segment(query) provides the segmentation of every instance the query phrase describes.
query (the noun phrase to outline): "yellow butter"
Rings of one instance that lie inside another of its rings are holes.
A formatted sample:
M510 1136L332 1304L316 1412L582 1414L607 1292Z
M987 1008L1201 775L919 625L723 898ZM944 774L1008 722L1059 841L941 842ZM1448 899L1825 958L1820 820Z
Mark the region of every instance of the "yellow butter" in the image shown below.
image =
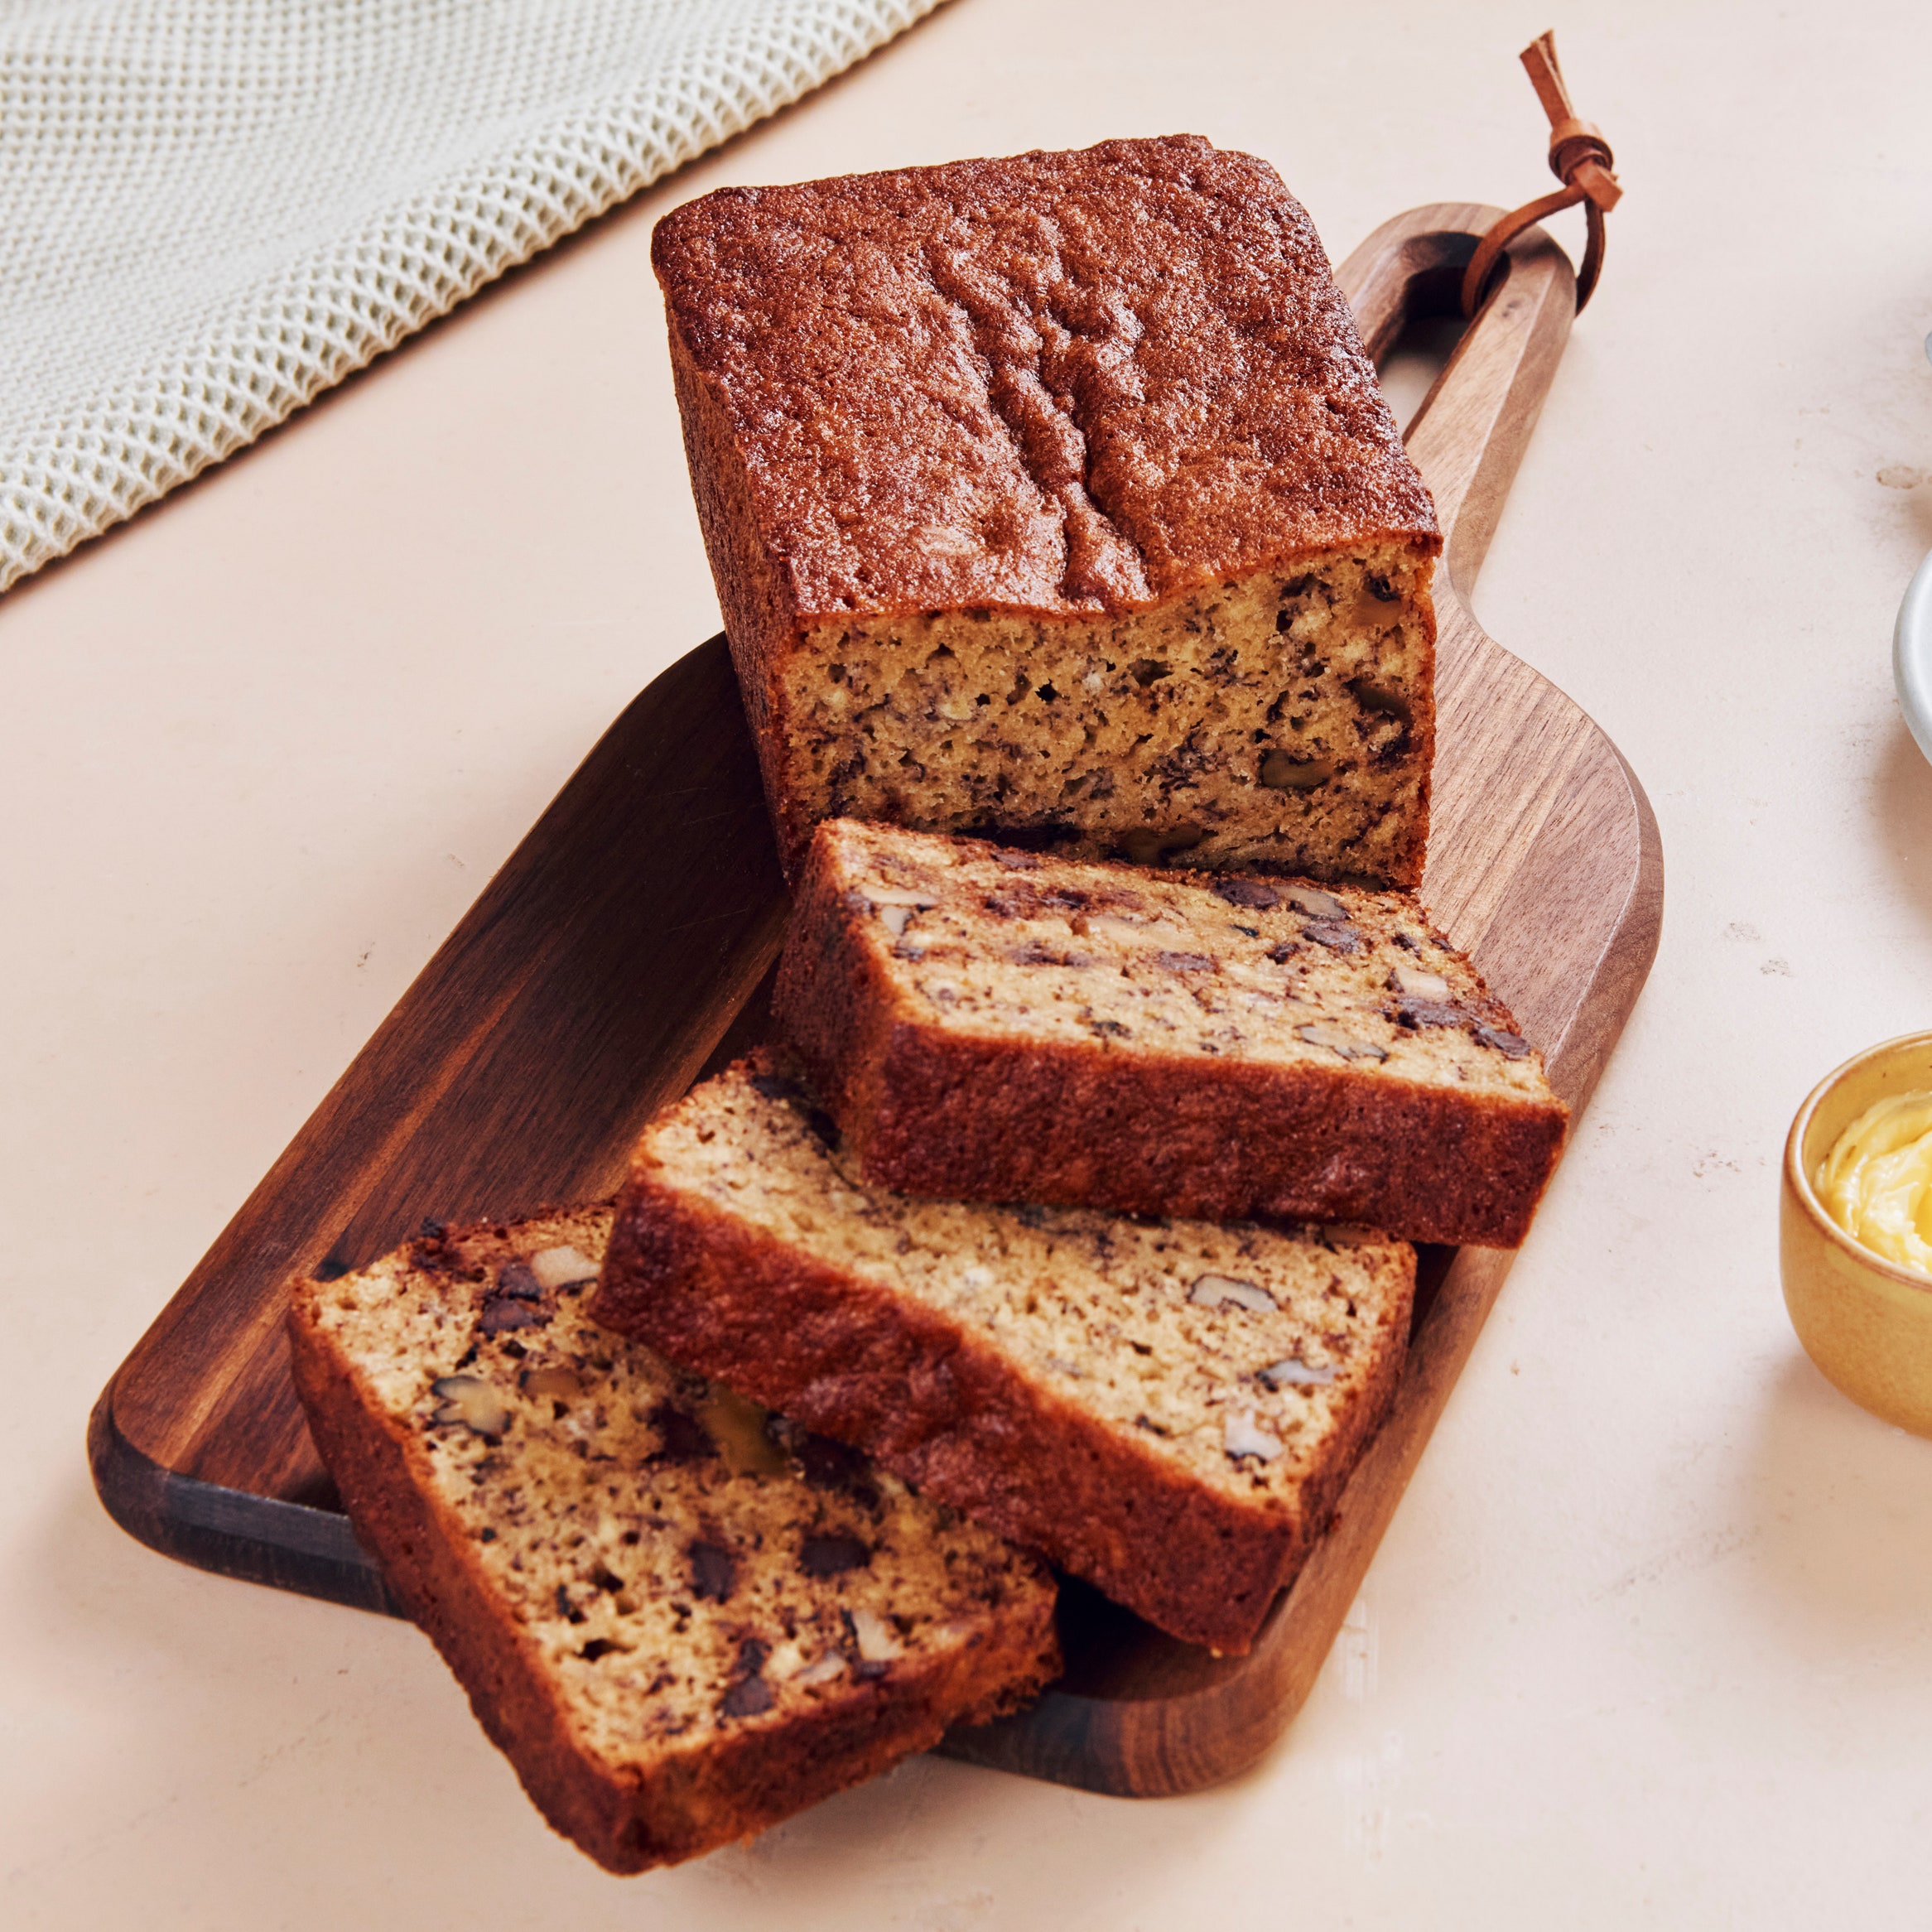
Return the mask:
M1814 1189L1834 1222L1859 1244L1889 1261L1932 1277L1932 1093L1915 1092L1889 1097L1870 1106L1843 1131L1818 1170Z

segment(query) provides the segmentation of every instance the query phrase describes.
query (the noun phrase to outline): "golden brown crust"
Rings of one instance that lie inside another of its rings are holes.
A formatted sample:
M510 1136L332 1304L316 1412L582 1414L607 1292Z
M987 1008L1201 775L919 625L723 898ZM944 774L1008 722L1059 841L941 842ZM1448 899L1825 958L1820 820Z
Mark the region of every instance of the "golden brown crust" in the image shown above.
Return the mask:
M785 782L784 749L791 739L782 682L772 673L782 642L795 636L795 626L779 592L783 576L767 552L742 455L735 441L716 385L702 380L675 328L670 340L671 362L695 501L715 582L730 648L780 849L788 865L810 839L811 826Z
M1308 216L1266 162L1183 135L783 186L720 190L675 210L655 230L653 253L680 349L743 457L754 518L791 620L979 606L1049 616L1142 609L1187 589L1347 543L1406 539L1431 556L1440 547L1433 514Z
M774 1014L871 1178L902 1192L973 1201L1022 1201L1220 1221L1258 1217L1362 1222L1410 1241L1513 1248L1523 1241L1564 1144L1568 1111L1545 1088L1537 1099L1388 1077L1380 1071L1117 1047L1097 1038L1079 1044L963 1029L919 1000L883 961L870 906L854 907L840 825L821 826L800 879L774 994ZM1158 874L1115 865L1103 875L1125 894ZM1477 1017L1513 1038L1514 1020L1487 994ZM1065 866L1019 879L1102 878L1098 868ZM869 831L864 836L937 849L940 841ZM991 854L997 848L954 841L954 850Z
M1037 1616L1010 1616L990 1628L988 1642L935 1660L909 1660L785 1725L751 1727L622 1771L605 1762L576 1736L555 1679L478 1562L471 1540L437 1500L417 1442L386 1413L316 1311L330 1284L294 1282L288 1322L294 1378L313 1433L359 1538L381 1563L387 1580L460 1681L484 1730L509 1759L525 1790L550 1824L610 1872L629 1874L691 1857L753 1833L936 1742L953 1722L977 1722L1013 1707L1016 1689L1037 1685L1058 1666L1049 1592L1037 1592Z
M906 1021L893 1026L885 1053L846 1077L846 1088L874 1101L850 1125L868 1177L903 1192L985 1201L1022 1200L1213 1221L1261 1218L1366 1223L1409 1241L1509 1248L1521 1244L1564 1137L1560 1112L1423 1087L1368 1091L1344 1069L1280 1068L1231 1061L1207 1063L1107 1062L1096 1051L948 1037L942 1029ZM810 1024L797 1029L802 1056L814 1067Z
M1392 1401L1404 1351L1398 1333L1370 1352L1371 1374L1290 1509L1277 1496L1243 1499L1215 1491L1053 1391L1015 1372L1015 1365L966 1323L801 1251L715 1207L658 1163L647 1135L633 1161L591 1316L867 1453L930 1496L1043 1554L1173 1636L1230 1655L1245 1652L1277 1592L1294 1575L1320 1531L1353 1463ZM1406 1294L1390 1312L1406 1325ZM1414 1254L1403 1250L1411 1285Z

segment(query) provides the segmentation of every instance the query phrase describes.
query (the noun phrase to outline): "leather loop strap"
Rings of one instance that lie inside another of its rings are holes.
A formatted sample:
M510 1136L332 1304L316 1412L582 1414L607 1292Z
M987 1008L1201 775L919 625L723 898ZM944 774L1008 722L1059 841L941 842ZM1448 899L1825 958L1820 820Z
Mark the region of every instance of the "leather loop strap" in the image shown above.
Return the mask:
M1587 244L1578 277L1577 312L1585 307L1599 279L1604 253L1605 216L1623 195L1613 173L1613 154L1598 128L1577 118L1558 65L1553 32L1545 31L1520 55L1550 123L1549 166L1564 187L1527 204L1501 218L1484 235L1464 274L1461 294L1464 316L1472 318L1482 302L1504 250L1523 230L1552 214L1581 203L1585 207Z

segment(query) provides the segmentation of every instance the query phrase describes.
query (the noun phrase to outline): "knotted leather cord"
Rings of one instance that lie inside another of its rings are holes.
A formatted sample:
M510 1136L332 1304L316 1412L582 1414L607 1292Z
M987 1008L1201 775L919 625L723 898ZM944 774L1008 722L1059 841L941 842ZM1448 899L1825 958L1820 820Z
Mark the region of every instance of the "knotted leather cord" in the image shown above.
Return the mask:
M1545 31L1520 55L1551 125L1548 162L1564 187L1529 203L1501 219L1485 234L1465 273L1460 294L1465 317L1475 316L1504 249L1518 234L1549 215L1581 203L1585 208L1588 240L1578 282L1576 308L1579 313L1588 303L1599 278L1604 253L1605 214L1621 200L1622 190L1612 171L1613 153L1597 128L1577 118L1558 64L1553 31Z

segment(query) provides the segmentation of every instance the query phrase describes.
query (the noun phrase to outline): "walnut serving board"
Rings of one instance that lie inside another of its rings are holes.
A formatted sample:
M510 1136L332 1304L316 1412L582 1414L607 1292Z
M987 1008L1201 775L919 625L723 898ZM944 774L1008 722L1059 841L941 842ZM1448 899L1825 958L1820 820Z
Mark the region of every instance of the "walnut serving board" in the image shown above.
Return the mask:
M157 1549L209 1569L377 1611L396 1607L350 1530L310 1440L290 1378L282 1326L287 1278L361 1266L412 1234L424 1218L486 1219L613 1192L634 1133L655 1109L761 1038L786 899L723 638L692 650L639 695L611 727L122 1366L94 1411L89 1453L102 1501L125 1530ZM1510 245L1506 277L1454 352L1408 434L1448 539L1439 582L1438 746L1426 903L1543 1048L1555 1087L1579 1115L1649 970L1661 918L1661 851L1647 800L1612 743L1562 693L1481 632L1465 603L1565 341L1575 306L1570 263L1539 229ZM953 1755L1099 1791L1154 1796L1206 1786L1246 1767L1279 1736L1309 1690L1510 1266L1506 1253L1425 1250L1411 1348L1395 1409L1357 1467L1327 1533L1245 1658L1218 1659L1164 1637L1077 1585L1063 1598L1067 1674L1028 1713L947 1740ZM1340 271L1371 354L1385 356L1411 316L1452 311L1461 272L1496 210L1448 204L1414 210L1379 229Z

